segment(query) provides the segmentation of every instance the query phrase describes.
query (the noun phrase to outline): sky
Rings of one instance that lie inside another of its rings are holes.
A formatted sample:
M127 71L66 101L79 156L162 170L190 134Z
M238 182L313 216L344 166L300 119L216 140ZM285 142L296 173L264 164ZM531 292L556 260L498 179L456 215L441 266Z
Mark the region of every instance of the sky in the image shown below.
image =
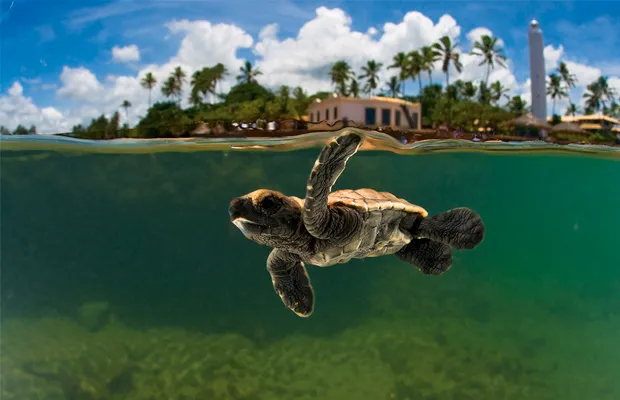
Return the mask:
M25 126L36 125L40 133L64 132L103 113L109 115L119 109L124 123L127 117L120 106L124 99L133 103L127 118L131 126L148 110L148 92L139 85L146 72L153 72L160 84L176 66L181 66L190 78L193 71L222 62L230 72L221 89L226 90L235 84L235 77L244 61L250 59L263 73L257 80L266 87L277 88L281 85L301 86L310 93L331 88L328 72L334 61L347 60L357 72L371 58L384 64L381 77L385 83L397 70L385 68L398 51L408 52L433 43L446 34L458 42L464 67L462 72L451 71L450 80L483 80L486 70L470 52L474 41L484 34L497 35L508 59L507 68L494 69L489 81L499 81L530 104L527 29L531 19L537 19L543 31L547 74L553 72L562 60L577 77L577 87L569 92L575 104L583 104L583 88L603 74L609 77L609 82L620 94L620 24L617 1L479 1L333 0L321 1L297 0L0 0L0 124L12 130L20 123ZM418 83L410 81L405 84L406 94L417 94ZM431 78L436 83L446 82L439 65ZM569 102L565 99L556 103L556 112L563 112ZM153 91L153 102L162 98L159 84ZM548 112L552 114L552 104L549 99Z

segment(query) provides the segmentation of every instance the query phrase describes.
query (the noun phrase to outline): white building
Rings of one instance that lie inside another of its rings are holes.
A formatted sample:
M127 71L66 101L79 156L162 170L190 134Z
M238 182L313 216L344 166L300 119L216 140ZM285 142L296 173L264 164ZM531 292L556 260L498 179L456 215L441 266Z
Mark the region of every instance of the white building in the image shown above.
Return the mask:
M421 104L390 97L380 97L358 98L331 95L326 99L322 100L318 99L311 103L308 109L308 120L315 123L323 121L333 124L344 119L373 128L380 127L389 127L400 130L421 128Z

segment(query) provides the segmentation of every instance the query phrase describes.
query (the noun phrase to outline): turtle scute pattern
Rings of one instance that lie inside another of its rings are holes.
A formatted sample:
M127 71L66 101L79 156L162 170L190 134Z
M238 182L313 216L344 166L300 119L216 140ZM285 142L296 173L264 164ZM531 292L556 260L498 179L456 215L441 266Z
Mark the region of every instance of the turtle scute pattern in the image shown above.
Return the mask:
M329 258L341 258L340 263L345 262L352 258L375 257L396 252L411 240L411 235L399 229L400 222L407 214L419 214L425 218L428 214L426 210L418 206L414 205L387 192L380 192L370 189L359 189L355 190L342 190L334 192L329 196L329 203L330 207L339 206L352 207L360 212L364 220L364 228L361 234L342 249L340 255L328 254Z

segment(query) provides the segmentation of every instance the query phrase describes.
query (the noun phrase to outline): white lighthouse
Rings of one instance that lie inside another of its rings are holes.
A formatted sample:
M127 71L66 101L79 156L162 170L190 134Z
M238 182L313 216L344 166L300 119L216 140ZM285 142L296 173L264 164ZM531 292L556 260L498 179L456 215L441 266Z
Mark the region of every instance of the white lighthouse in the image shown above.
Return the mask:
M528 32L530 66L532 115L546 121L547 116L546 103L546 79L544 57L544 47L542 33L538 22L534 19L530 24Z

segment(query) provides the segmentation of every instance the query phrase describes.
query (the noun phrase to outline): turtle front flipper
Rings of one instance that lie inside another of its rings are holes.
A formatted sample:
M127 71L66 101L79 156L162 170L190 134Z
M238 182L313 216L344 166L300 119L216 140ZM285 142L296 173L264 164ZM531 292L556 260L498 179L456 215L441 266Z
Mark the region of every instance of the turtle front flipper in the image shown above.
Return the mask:
M477 246L483 239L485 232L485 227L481 218L476 212L468 208L461 207L437 214L425 219L421 220L418 228L414 235L418 237L426 238L444 243L456 249L471 249Z
M423 273L429 275L440 275L449 269L452 263L452 251L449 245L439 242L433 241L429 239L413 239L409 244L405 246L395 254L400 260L411 264L418 268Z
M302 317L308 317L312 314L314 306L314 293L305 267L299 256L280 249L274 249L270 254L267 261L267 269L271 276L274 289L286 306L298 315Z
M334 184L345 168L347 160L358 151L362 141L361 135L350 131L332 140L323 148L311 171L307 184L307 190L304 204L303 221L308 232L313 236L320 239L334 238L334 233L330 229L335 226L343 226L336 219L344 217L336 213L330 213L328 206L328 197Z

